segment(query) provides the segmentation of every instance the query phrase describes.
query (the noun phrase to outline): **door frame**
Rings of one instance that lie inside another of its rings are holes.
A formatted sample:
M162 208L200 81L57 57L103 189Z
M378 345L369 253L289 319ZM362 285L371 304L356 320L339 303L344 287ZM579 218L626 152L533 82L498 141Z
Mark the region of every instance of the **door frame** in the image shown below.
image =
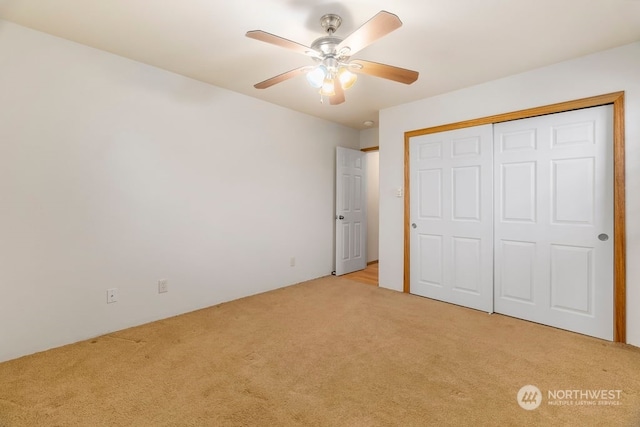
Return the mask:
M487 124L494 124L514 120L528 118L586 108L607 105L613 105L613 139L614 175L614 243L613 314L614 342L626 343L626 263L625 176L625 130L624 91L612 93L506 113L410 131L404 132L404 187L405 191L404 210L404 263L403 292L410 293L410 145L410 138L422 135Z

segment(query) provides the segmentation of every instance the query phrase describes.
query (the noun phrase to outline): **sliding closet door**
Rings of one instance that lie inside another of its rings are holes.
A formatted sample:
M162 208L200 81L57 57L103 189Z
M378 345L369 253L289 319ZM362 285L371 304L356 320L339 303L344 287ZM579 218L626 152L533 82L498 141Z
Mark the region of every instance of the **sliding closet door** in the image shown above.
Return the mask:
M492 125L476 127L414 137L410 141L411 216L410 257L410 289L411 293L489 312L493 312L493 260L492 143Z
M613 338L613 179L612 106L599 107L502 123L494 126L495 236L495 312L610 340Z

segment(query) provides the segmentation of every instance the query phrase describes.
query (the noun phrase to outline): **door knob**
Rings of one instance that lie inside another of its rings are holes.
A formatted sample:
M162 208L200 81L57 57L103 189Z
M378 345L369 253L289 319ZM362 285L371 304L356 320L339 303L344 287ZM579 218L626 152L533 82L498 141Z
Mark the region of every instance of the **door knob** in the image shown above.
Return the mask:
M339 220L343 220L345 217L343 215L339 215L338 218Z
M415 229L416 227L417 229L417 224L416 223L412 223L411 226L411 227Z
M598 239L602 241L606 241L610 238L609 237L607 234L603 233L598 235Z

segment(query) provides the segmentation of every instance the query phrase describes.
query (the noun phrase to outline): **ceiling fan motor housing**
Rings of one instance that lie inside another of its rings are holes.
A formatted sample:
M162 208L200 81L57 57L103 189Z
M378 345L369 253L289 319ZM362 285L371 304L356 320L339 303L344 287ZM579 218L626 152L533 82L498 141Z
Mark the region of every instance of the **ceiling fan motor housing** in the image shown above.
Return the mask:
M324 57L325 56L337 56L336 48L341 43L342 39L335 37L329 36L325 36L317 39L312 43L311 48L322 53Z

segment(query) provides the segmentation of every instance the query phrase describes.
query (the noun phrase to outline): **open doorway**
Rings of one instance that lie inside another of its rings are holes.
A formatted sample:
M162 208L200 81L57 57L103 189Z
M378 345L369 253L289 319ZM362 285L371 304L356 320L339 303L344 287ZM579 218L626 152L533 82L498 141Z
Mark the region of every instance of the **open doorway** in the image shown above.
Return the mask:
M367 265L378 262L379 228L379 152L376 146L374 150L370 150L366 152L367 173L367 234L368 238L367 243Z

